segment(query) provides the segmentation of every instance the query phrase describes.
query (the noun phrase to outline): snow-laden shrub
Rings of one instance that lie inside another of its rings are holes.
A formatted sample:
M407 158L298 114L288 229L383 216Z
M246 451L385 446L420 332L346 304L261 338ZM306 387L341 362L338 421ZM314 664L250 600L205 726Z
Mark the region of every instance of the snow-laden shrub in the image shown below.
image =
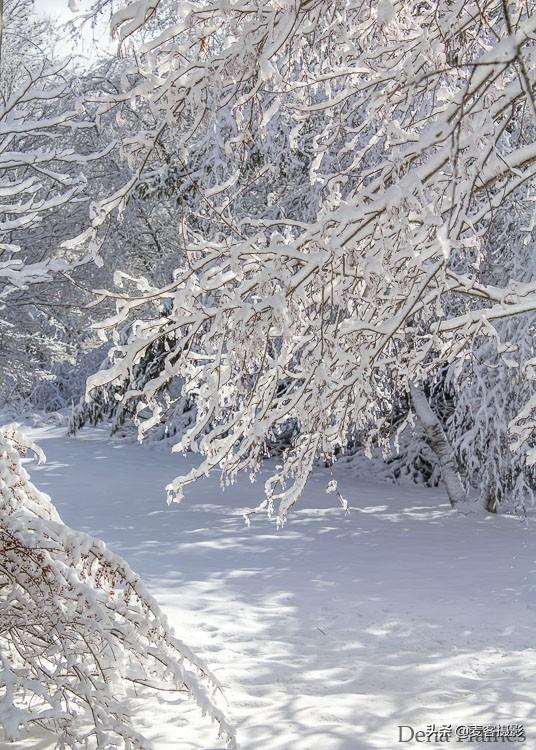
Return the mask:
M535 393L534 381L524 376L523 365L534 347L534 325L530 316L521 316L515 321L508 321L501 329L512 329L504 334L516 344L508 349L495 340L484 340L475 351L471 362L465 365L461 386L457 391L454 411L447 424L449 437L458 457L458 463L469 484L479 492L483 504L489 512L495 512L502 507L508 507L522 513L533 503L536 486L536 467L527 458L527 451L513 445L510 423Z
M424 430L417 422L413 428L406 428L401 437L397 448L393 448L392 454L387 458L388 472L395 480L407 478L418 484L423 484L430 487L438 486L441 481L441 472L437 458L427 441Z
M32 408L44 412L53 412L71 408L79 402L84 393L86 380L88 376L97 370L105 355L104 347L102 345L75 353L75 361L71 362L65 359L54 364L50 369L50 377L42 380L33 388L30 394L23 402L27 408Z
M137 424L140 417L147 416L143 414L144 406L142 396L145 385L152 379L162 366L162 362L167 355L172 344L170 338L158 341L146 351L138 363L132 368L127 379L105 384L84 395L84 388L70 418L69 431L72 435L87 424L95 426L101 422L109 422L112 434L130 424ZM155 392L155 397L160 399L161 408L159 420L153 424L150 434L153 439L160 439L182 433L193 419L194 400L190 397L181 395L183 380L179 379L162 394ZM103 355L99 366L86 373L85 378L97 371L107 370L111 363L110 354L100 351ZM127 342L131 326L126 326L120 333L118 339L119 343Z
M20 455L31 449L42 460L43 454L12 426L0 428L0 738L8 742L26 734L34 727L50 732L55 748L143 750L153 745L136 730L128 701L137 692L154 696L157 690L174 690L195 700L201 709L215 720L230 747L236 747L230 727L215 702L216 681L189 649L174 637L165 618L137 575L100 541L64 526L49 497L37 490L21 464Z

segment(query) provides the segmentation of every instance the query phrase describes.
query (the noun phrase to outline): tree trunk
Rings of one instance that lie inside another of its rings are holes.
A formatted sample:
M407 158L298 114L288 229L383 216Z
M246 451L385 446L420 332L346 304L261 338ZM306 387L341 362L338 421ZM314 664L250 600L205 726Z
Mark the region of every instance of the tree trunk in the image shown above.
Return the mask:
M433 412L423 391L414 384L410 384L410 391L415 412L422 424L428 441L438 459L451 506L455 507L458 503L466 500L466 494L458 471L454 453L441 424L438 418Z
M486 489L486 493L485 508L487 512L492 513L497 513L497 507L499 500L496 485L494 481L490 481Z

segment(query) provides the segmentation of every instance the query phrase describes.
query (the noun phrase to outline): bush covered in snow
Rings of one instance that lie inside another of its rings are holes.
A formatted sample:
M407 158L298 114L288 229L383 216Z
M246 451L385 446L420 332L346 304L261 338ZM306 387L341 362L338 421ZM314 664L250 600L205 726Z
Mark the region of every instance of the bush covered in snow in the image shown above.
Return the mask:
M35 489L19 457L31 449L43 460L43 454L12 425L0 429L0 734L6 743L29 734L33 725L49 733L55 748L144 749L153 746L137 729L129 700L135 694L149 695L164 689L191 698L218 723L220 732L234 748L233 733L214 699L219 685L188 648L174 637L162 612L137 575L100 541L63 525L49 497Z

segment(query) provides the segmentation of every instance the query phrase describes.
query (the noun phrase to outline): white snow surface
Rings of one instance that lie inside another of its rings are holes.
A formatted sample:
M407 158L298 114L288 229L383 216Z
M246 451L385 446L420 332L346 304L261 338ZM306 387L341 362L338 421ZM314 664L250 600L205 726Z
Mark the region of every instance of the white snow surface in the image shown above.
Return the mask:
M105 430L85 429L75 438L65 438L64 428L47 426L27 429L48 455L46 465L27 465L36 486L51 495L65 523L101 538L140 574L169 617L176 633L204 658L223 684L242 750L362 750L422 747L414 742L398 744L398 724L425 730L427 724L525 723L526 748L536 747L534 717L536 598L535 524L512 517L452 512L442 491L388 484L343 467L336 474L340 489L351 505L348 516L325 491L331 475L317 468L296 510L279 531L266 517L254 516L248 529L240 512L262 500L262 478L252 485L247 478L223 491L213 476L191 487L183 504L166 506L164 486L179 473L191 467L194 457L172 455L165 444L143 445L109 437ZM142 713L143 728L153 739L157 750L215 750L220 747L214 727L185 702L168 697L158 715ZM9 747L47 750L51 743L34 738Z

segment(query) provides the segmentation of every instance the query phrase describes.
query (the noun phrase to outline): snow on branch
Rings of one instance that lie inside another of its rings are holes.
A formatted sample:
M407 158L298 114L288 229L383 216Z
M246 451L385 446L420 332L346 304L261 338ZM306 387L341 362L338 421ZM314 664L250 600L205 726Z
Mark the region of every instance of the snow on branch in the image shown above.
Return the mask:
M110 369L99 372L90 387L130 377L149 348L165 338L170 352L144 389L140 404L140 435L161 417L160 395L177 380L196 402L196 418L177 447L201 453L200 467L169 485L169 499L180 499L186 485L216 468L230 481L243 469L256 472L273 434L292 421L298 429L267 491L266 507L283 517L299 495L316 456L333 457L346 443L349 432L360 430L375 440L399 393L449 361L468 357L477 334L489 335L493 320L535 310L532 278L523 293L516 278L506 279L503 288L489 282L486 260L494 249L494 221L510 210L513 242L533 242L531 183L536 167L534 107L531 93L536 77L534 42L536 18L526 3L479 2L333 2L280 3L267 0L257 4L202 2L172 10L156 3L136 2L115 16L116 27L127 32L133 52L122 92L95 97L103 111L144 111L144 124L121 143L132 170L126 186L95 206L94 239L103 221L161 173L163 181L171 166L180 177L177 260L172 282L159 288L145 277L107 295L116 300L116 311L101 324L104 332L132 321L130 340L112 348Z
M43 460L43 453L17 430L16 426L4 426L0 432L0 735L7 743L27 735L35 727L48 732L56 748L117 748L145 750L153 746L137 729L128 703L135 693L146 697L164 689L190 698L218 724L220 734L229 747L236 747L232 730L217 703L218 682L185 644L176 639L157 603L125 561L113 554L101 541L64 526L49 497L36 489L21 463L21 456L31 449Z

